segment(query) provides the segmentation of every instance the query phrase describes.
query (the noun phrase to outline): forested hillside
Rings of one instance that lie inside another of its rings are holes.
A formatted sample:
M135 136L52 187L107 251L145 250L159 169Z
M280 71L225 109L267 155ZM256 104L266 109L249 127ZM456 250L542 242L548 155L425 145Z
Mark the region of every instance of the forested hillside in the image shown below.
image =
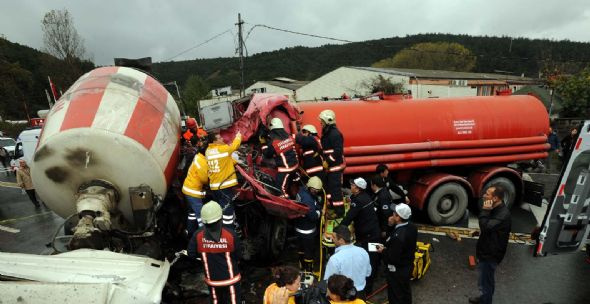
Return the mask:
M52 80L58 89L65 92L74 81L85 72L94 68L94 63L76 60L73 64L67 64L63 61L35 49L12 42L0 37L0 116L5 119L27 119L25 105L31 116L36 117L36 110L49 108L45 92L46 88L49 92L48 75Z
M368 66L382 59L390 57L402 49L424 42L455 42L467 47L476 58L475 72L490 72L499 71L531 77L539 77L539 73L547 69L553 71L556 67L563 73L576 73L590 63L590 43L502 37L482 37L463 35L437 34L421 34L411 36L390 38L338 45L326 45L319 47L295 47L252 55L245 60L245 76L247 85L259 80L266 80L281 76L302 80L312 80L340 66ZM192 74L198 75L206 80L211 87L218 87L228 85L239 87L239 62L237 58L217 58L175 62L162 62L154 65L154 74L162 81L178 81L182 83Z

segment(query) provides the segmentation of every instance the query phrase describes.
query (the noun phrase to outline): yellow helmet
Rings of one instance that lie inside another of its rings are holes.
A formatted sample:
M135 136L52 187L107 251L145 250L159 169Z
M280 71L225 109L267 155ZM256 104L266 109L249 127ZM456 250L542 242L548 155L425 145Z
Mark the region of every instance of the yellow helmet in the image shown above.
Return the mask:
M335 113L331 110L327 109L328 110L323 110L319 115L319 119L328 125L331 125L336 123L336 117Z
M204 205L201 210L201 217L204 224L210 224L214 223L218 221L222 218L222 209L221 207L217 202L213 201L209 201L208 203L204 204Z
M316 134L318 133L315 127L315 126L308 124L309 125L304 125L302 129L303 130L305 130L311 133L315 133Z
M307 183L307 187L312 188L317 190L321 190L323 186L323 184L320 178L316 176L314 176L310 178Z
M271 130L276 129L280 129L284 128L282 120L279 118L272 118L269 125L269 129Z

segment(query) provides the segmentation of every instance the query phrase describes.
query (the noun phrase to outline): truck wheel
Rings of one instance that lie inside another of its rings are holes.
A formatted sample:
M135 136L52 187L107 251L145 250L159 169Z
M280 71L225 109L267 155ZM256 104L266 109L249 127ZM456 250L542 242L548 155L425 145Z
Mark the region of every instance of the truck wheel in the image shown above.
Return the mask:
M464 216L468 202L468 195L465 189L459 184L454 182L450 182L442 185L435 189L431 194L428 200L427 212L429 217L433 224L438 225L444 225L453 224L460 220Z
M481 195L482 196L490 186L494 184L498 184L502 186L505 190L505 196L504 201L506 205L509 209L513 206L516 199L516 188L513 182L509 179L505 177L497 177L489 180L484 186Z
M270 217L269 219L273 221L272 228L270 231L270 236L268 240L268 250L270 258L275 259L279 257L283 250L285 246L287 235L287 221L284 219L276 217Z

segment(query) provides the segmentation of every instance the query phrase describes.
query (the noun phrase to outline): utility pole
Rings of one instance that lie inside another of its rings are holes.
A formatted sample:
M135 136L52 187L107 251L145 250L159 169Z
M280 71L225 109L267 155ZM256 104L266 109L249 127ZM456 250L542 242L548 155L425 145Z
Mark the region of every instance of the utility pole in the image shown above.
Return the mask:
M236 24L238 27L238 34L239 44L238 48L239 52L240 66L241 79L240 88L240 97L243 97L245 88L244 87L244 68L243 47L243 43L244 45L242 34L242 26L244 23L242 19L241 20L241 15L242 14L238 13L238 23Z

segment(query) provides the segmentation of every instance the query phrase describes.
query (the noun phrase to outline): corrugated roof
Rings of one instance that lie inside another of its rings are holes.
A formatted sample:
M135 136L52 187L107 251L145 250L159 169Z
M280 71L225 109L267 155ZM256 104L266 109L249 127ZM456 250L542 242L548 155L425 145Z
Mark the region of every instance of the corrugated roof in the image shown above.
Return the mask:
M509 75L488 73L477 73L463 72L439 70L426 70L416 69L394 68L384 68L362 67L349 66L348 68L364 70L386 74L399 75L411 77L437 79L458 79L495 80L505 80L513 82L519 81L529 83L540 83L539 79Z
M309 81L301 81L293 80L292 82L288 82L272 80L270 81L260 81L274 86L275 86L291 90L296 90L305 85L309 83Z

